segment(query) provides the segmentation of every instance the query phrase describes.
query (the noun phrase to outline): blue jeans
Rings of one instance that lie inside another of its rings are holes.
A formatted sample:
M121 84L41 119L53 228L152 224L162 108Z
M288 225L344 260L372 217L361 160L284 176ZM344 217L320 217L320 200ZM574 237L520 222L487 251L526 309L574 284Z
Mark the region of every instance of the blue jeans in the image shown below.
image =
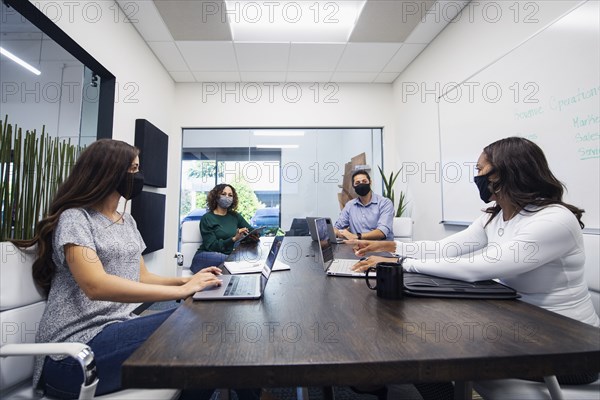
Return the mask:
M202 269L211 266L218 266L226 260L229 255L223 253L215 252L198 251L195 255L190 266L190 270L194 273L196 273Z
M97 396L120 390L121 386L121 365L171 314L175 309L165 311L108 325L87 344L94 353L99 382L96 391ZM46 357L44 364L42 379L44 389L49 396L66 399L71 398L77 398L83 381L83 377L80 365L74 358L68 357L59 361Z
M121 390L121 365L176 309L170 309L158 313L108 325L97 335L87 343L94 353L99 382L96 391L96 395L101 395ZM79 363L73 357L68 357L59 361L46 357L44 364L42 378L42 387L48 396L63 399L77 399L83 380L83 374ZM214 390L184 390L180 399L186 399L205 400L210 398ZM237 390L239 400L258 400L260 393L260 389Z

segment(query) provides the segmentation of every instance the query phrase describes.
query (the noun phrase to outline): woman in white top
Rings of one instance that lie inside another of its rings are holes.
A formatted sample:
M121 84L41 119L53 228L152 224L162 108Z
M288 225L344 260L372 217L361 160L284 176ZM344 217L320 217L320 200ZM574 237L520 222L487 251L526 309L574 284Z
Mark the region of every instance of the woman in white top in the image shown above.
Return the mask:
M583 210L562 201L564 185L552 174L542 149L531 141L520 137L510 137L495 142L485 147L477 162L478 175L475 179L482 201L493 202L478 219L465 230L438 241L419 241L410 243L373 241L356 241L357 256L372 252L389 251L400 257L406 257L402 267L407 271L469 281L497 279L519 291L522 300L557 313L599 327L600 321L593 306L584 275L585 256L582 233L584 225L581 219ZM379 262L391 260L384 257L373 256L354 265L354 269L362 271ZM576 383L585 383L598 377L597 373L592 376L575 379Z
M477 162L478 175L474 178L484 202L494 201L476 221L463 231L439 241L422 241L409 243L358 241L356 246L359 255L377 251L389 251L406 258L403 264L405 270L461 280L474 281L498 278L522 294L522 300L594 326L599 326L600 322L592 304L584 276L585 254L583 244L581 215L584 211L562 201L564 187L551 172L542 150L532 141L517 137L510 137L493 143L486 147ZM370 257L354 266L355 270L364 270L369 266L388 259L383 257Z

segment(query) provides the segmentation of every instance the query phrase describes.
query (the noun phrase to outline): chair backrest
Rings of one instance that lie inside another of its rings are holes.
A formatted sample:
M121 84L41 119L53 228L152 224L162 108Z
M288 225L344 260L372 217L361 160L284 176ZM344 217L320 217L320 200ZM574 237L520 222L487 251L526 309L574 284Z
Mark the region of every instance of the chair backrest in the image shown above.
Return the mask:
M45 307L45 296L34 283L32 276L32 264L36 257L34 252L24 252L9 242L0 242L0 323L1 329L0 346L16 343L35 343L35 337L39 323ZM22 357L9 357L0 359L0 390L4 390L32 377L33 369L33 356Z
M200 246L202 242L202 238L200 232L199 225L199 221L184 221L181 226L181 247L180 251L183 255L183 267L189 270L194 255Z
M309 236L310 234L306 218L294 218L290 227L290 230L286 232L286 236Z
M598 268L600 261L600 235L583 234L586 257L585 266L585 277L596 313L600 316L600 268Z
M396 240L408 242L412 241L413 237L413 222L412 218L404 217L400 218L393 218L393 227L394 239Z

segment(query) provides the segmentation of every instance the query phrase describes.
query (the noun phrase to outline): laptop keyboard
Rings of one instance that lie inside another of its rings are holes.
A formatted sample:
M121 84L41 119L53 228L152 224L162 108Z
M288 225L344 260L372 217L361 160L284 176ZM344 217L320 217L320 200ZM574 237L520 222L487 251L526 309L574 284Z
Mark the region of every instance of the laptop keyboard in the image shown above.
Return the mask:
M332 272L341 273L339 272L352 273L357 273L351 269L352 266L358 262L358 260L345 259L341 259L339 260L334 260L328 270L328 271Z
M224 296L249 295L255 294L256 282L257 276L245 276L243 277L233 276L230 281L224 293Z

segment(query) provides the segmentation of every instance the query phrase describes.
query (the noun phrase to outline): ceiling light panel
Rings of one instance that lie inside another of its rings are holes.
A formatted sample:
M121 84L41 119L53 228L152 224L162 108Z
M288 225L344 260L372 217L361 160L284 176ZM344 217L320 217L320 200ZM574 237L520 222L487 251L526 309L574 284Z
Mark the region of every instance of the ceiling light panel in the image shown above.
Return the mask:
M275 40L281 42L347 42L365 4L366 0L350 0L338 1L324 0L302 1L255 1L225 0L226 14L230 25L233 41L270 42Z

